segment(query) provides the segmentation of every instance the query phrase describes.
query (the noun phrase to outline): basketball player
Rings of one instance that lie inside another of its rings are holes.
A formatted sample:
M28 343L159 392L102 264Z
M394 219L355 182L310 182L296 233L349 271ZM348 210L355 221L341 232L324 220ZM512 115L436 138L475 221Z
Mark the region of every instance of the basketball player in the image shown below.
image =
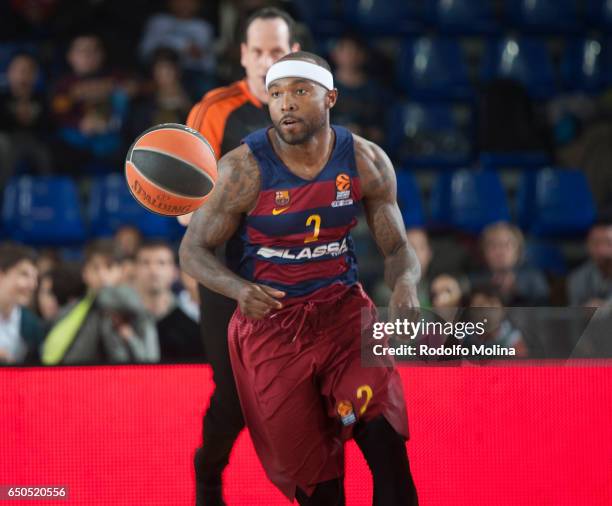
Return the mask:
M244 40L241 46L241 64L245 68L246 78L230 85L210 91L193 108L188 116L187 125L199 131L210 143L218 158L238 146L243 138L254 131L271 123L267 108L268 95L265 86L265 76L270 66L281 57L300 48L294 40L294 22L288 14L276 8L264 8L254 13L246 22ZM215 389L203 421L203 446L196 451L194 460L196 479L196 505L201 506L223 506L222 493L222 473L228 462L231 449L244 424L231 367L227 342L227 327L236 305L235 300L223 296L200 285L201 317L201 329L208 360L213 370ZM191 215L178 218L184 225L188 223ZM218 258L224 258L224 248L218 248Z
M416 286L420 272L417 259L407 240L396 200L396 182L392 164L381 148L341 127L330 126L329 113L338 98L327 62L312 53L298 52L283 57L269 69L266 79L273 128L258 130L219 161L219 177L208 201L195 213L179 249L183 269L211 289L239 302L229 326L230 354L244 416L256 450L269 478L291 501L296 497L300 505L336 505L342 500L343 440L354 436L373 474L375 506L401 506L418 504L406 453L407 419L399 374L393 367L360 367L361 328L373 324L375 308L358 283L356 260L350 236L360 201L375 239L384 256L385 278L392 290L390 312L396 316L417 305ZM242 241L238 274L225 267L212 252L236 232Z

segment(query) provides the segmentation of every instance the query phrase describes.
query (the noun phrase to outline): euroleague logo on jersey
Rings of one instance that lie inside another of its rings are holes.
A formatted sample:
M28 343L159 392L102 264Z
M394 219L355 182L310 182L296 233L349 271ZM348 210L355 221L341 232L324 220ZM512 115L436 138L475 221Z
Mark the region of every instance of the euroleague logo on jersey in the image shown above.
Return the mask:
M336 185L336 188L338 192L344 192L349 191L351 186L351 182L350 178L347 174L343 173L342 173L337 176L335 181Z
M353 204L353 200L350 199L351 193L351 180L349 175L345 173L341 173L337 175L335 180L336 192L336 196L335 200L331 204L332 207L340 207Z

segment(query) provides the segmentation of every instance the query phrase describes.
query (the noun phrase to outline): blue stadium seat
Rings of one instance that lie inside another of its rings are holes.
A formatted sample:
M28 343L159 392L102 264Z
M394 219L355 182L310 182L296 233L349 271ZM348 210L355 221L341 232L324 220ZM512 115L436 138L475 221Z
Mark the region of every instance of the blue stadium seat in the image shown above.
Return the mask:
M538 241L530 240L526 242L525 253L525 262L529 265L534 267L546 273L558 276L564 276L568 272L567 263L564 256L560 249L553 244L545 241Z
M540 237L558 237L579 235L585 233L593 222L596 215L596 210L591 191L584 173L579 170L546 168L533 173L524 173L517 195L517 211L519 224L526 231Z
M370 36L385 36L415 33L422 29L422 3L418 0L344 0L344 11L347 19L354 29L359 30L362 34Z
M472 161L473 141L473 112L471 107L461 104L450 105L439 103L430 104L412 102L396 104L391 111L387 135L389 151L394 159L398 160L409 169L420 168L452 168L468 165Z
M587 20L589 25L600 28L608 32L612 32L612 3L608 0L587 0Z
M158 215L146 209L137 202L131 194L125 179L122 175L112 174L93 179L90 194L88 213L90 232L92 236L99 236L112 235L121 225L132 225L138 228L145 236L172 239L177 237L183 230L175 218Z
M400 170L396 173L397 181L397 194L398 204L400 208L406 228L425 226L425 221L420 192L415 180L411 173L406 170Z
M532 97L539 99L550 98L555 92L555 74L552 62L546 46L542 40L526 37L520 38L508 37L488 44L483 60L481 72L484 81L488 81L498 77L515 79L524 85Z
M514 169L537 169L550 164L550 158L546 152L538 151L524 151L502 152L488 152L486 151L479 154L480 165L483 169L490 170L496 170L509 168Z
M485 34L497 32L499 26L495 18L495 14L492 3L488 1L478 0L428 0L426 3L426 19L441 31L446 33L469 34Z
M2 216L5 231L14 240L33 245L58 246L80 244L86 239L85 229L82 218L78 192L74 181L66 177L38 176L40 177L22 176L11 180L5 189Z
M581 38L568 41L563 56L561 63L561 72L564 88L571 91L582 91L590 93L596 93L602 90L606 80L607 62L605 56L606 51L604 46L601 41L590 38Z
M294 3L300 20L305 22L313 33L318 36L327 35L333 35L341 33L345 27L343 5L339 0L334 1L326 0L295 0Z
M436 37L409 38L403 42L398 63L397 74L398 85L414 100L445 99L458 100L469 99L473 97L473 91L470 85L467 67L459 44L455 39Z
M451 173L442 173L433 187L431 197L431 226L438 228L445 228L450 227L471 233L479 233L486 225L499 221L510 221L510 214L506 196L502 183L497 173L492 171L479 171L464 169Z
M505 0L505 8L507 17L513 26L525 32L528 31L544 33L573 33L578 31L582 26L582 21L579 10L577 0Z

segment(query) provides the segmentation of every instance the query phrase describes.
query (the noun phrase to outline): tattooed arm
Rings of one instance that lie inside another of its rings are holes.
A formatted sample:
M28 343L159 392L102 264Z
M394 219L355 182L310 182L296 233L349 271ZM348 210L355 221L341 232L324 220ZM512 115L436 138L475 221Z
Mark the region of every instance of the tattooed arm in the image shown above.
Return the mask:
M260 175L256 160L246 145L242 145L224 156L218 163L219 175L214 188L206 202L193 215L181 244L179 254L181 267L185 272L210 289L226 296L237 300L243 313L248 317L259 318L265 316L271 309L283 307L277 299L283 297L285 293L266 286L252 283L234 273L214 256L214 248L223 244L237 231L243 214L251 210L256 203L260 188Z
M385 281L393 291L389 308L397 315L405 308L417 307L416 285L420 277L420 266L414 250L407 241L403 220L396 199L396 178L392 164L385 152L375 144L355 135L355 156L362 189L366 218L375 240L385 259L384 264Z

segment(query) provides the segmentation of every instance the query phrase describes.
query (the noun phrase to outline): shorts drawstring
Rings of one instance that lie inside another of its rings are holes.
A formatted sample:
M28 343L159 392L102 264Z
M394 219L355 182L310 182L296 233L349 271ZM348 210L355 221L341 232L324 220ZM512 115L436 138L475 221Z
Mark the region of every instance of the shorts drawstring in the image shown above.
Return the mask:
M281 330L289 330L292 326L297 325L297 329L291 341L294 343L303 331L311 314L316 311L320 317L326 318L326 310L332 310L339 301L345 298L347 294L352 288L341 284L331 286L329 290L324 296L317 299L305 301L304 299L287 306L271 315L270 318L279 318Z
M295 342L304 328L306 321L315 308L317 306L312 302L310 301L304 304L297 304L294 306L287 309L286 313L280 322L280 327L284 330L288 330L299 321L296 332L291 342ZM282 311L275 313L270 317L273 318L279 316L286 311Z

